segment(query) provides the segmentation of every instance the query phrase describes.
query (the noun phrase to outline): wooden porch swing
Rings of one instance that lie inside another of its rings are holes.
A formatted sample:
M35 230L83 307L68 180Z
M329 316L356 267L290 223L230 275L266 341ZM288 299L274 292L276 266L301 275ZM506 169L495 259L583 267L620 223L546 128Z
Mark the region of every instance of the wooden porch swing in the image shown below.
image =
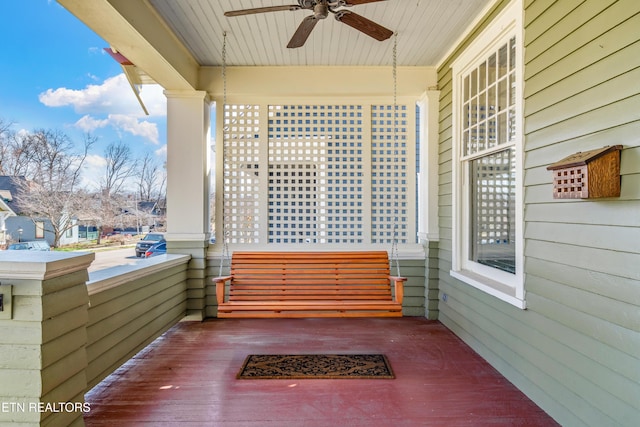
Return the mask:
M230 260L230 275L222 276L224 260L229 258L227 222L223 219L223 253L221 259L219 276L212 279L215 285L218 310L217 316L221 318L375 317L401 317L405 278L400 275L397 245L397 222L398 208L396 199L396 213L394 217L391 257L396 260L397 276L390 276L390 257L388 251L302 252L234 252ZM226 31L223 35L222 67L224 96L223 105L227 106L226 95ZM394 111L397 116L396 56L397 43L394 38L393 55ZM224 299L228 282L229 286L228 298ZM394 124L394 140L396 139Z

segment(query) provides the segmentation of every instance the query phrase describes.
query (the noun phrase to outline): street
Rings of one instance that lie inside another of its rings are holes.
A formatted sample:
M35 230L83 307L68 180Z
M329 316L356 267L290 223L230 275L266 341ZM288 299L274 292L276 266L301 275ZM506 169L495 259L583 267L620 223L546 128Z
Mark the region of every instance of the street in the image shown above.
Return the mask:
M121 249L103 250L95 252L95 259L87 271L91 272L114 266L127 264L132 265L145 261L145 258L137 258L135 254L135 250L133 246L128 246Z

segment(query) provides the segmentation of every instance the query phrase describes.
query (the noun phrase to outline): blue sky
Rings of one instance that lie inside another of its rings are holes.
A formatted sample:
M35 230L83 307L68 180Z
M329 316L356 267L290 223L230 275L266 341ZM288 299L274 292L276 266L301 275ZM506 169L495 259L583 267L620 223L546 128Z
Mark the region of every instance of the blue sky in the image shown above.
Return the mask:
M0 117L6 122L14 122L13 131L32 131L36 129L56 129L62 131L79 143L88 131L99 139L87 163L86 177L91 183L100 179L103 164L102 154L109 143L122 141L131 147L135 157L148 152L155 154L162 165L166 155L166 104L160 87L146 85L142 90L142 97L151 115L146 116L135 97L118 63L103 51L109 45L54 0L0 0L0 10L3 17L0 29Z

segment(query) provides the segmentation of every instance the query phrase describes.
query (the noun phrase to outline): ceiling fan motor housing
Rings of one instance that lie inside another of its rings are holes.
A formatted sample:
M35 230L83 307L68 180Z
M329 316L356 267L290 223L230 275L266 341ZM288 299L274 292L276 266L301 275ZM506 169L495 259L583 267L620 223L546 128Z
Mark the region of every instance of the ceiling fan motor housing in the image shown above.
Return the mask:
M314 6L314 17L317 19L324 19L328 16L329 10L329 6L328 8L327 4L319 3Z

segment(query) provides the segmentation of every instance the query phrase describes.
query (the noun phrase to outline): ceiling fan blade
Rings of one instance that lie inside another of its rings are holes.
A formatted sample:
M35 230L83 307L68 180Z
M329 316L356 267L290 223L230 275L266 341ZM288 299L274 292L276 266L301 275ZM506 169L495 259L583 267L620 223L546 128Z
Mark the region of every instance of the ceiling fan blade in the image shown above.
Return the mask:
M299 26L289 42L286 48L297 48L303 46L310 34L313 29L319 20L312 15L305 18Z
M384 1L387 1L385 0L345 0L344 6L351 6L369 3Z
M390 30L362 16L347 10L342 10L335 13L336 20L346 24L362 32L379 41L385 40L389 38L393 35L393 31Z
M298 5L285 5L281 6L275 6L263 7L247 9L231 11L228 11L224 13L225 16L230 17L261 13L281 11L294 11L302 8Z

